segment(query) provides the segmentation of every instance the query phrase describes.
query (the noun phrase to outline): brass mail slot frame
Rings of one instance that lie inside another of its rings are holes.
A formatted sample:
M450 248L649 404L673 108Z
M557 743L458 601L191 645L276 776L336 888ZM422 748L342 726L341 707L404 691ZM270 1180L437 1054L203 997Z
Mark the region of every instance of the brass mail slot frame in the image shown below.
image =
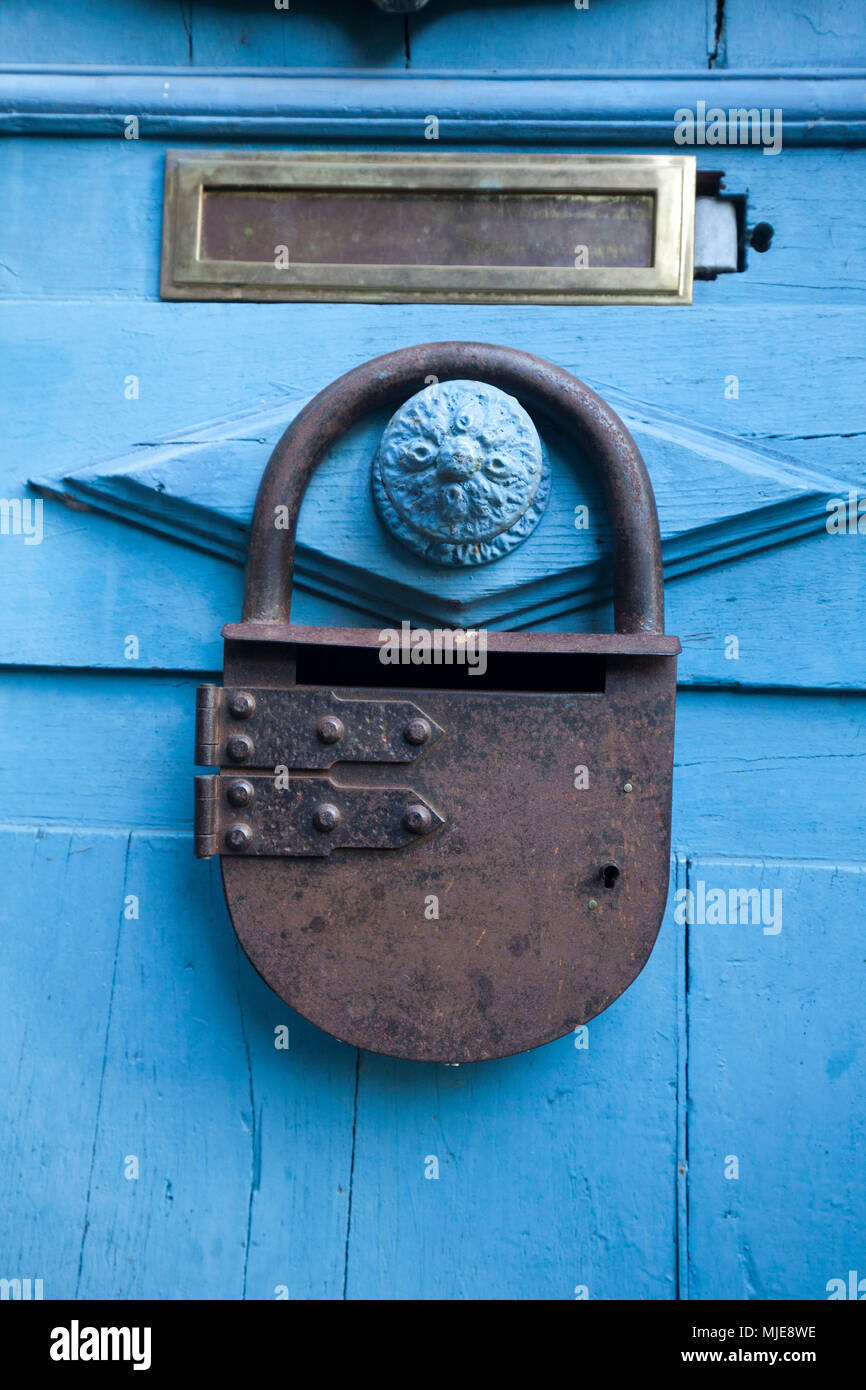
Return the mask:
M420 153L203 153L169 150L166 155L161 282L161 298L178 300L412 302L580 304L689 304L692 300L695 157L677 155L586 156L569 154L428 152ZM609 195L653 199L651 265L573 266L335 263L298 262L282 267L268 261L207 258L201 254L205 194L246 191L266 195L295 191L342 193L421 193L455 195L492 194Z

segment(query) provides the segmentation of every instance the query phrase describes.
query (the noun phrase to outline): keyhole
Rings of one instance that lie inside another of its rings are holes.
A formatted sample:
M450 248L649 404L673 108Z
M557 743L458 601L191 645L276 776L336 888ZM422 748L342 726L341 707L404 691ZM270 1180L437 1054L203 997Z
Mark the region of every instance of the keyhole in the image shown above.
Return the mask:
M613 888L620 874L620 870L618 866L614 864L607 864L602 868L601 875L605 888Z

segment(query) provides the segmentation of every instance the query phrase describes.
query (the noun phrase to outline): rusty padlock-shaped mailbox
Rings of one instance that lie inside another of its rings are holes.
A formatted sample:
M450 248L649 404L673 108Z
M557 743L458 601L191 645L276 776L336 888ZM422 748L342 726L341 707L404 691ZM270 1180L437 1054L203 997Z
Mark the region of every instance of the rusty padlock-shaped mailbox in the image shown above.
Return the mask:
M610 1005L642 970L658 934L668 889L677 638L665 635L660 540L653 492L638 449L620 419L594 392L564 370L514 349L471 343L438 343L397 351L348 372L308 403L277 444L260 485L252 524L242 622L225 627L224 686L199 689L195 762L221 771L196 778L195 849L200 858L221 855L224 889L235 931L250 961L273 990L303 1017L351 1045L402 1058L455 1064L500 1057L539 1046L574 1030ZM490 632L484 679L473 679L464 665L383 665L380 630L291 627L290 609L296 524L304 490L320 458L354 423L379 406L402 404L431 379L488 383L563 429L594 468L603 488L615 549L613 634Z

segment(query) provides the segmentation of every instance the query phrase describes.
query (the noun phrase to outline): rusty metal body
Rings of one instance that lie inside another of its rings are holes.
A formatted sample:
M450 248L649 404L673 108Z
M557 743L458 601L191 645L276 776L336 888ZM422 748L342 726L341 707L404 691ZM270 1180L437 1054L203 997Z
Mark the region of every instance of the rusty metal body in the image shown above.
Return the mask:
M270 986L299 1013L347 1043L395 1056L437 1062L465 1062L505 1056L557 1038L605 1009L641 971L657 935L667 896L677 639L665 635L659 537L652 491L636 447L621 422L598 397L569 374L525 354L476 344L435 344L388 355L349 373L317 396L283 436L263 477L253 522L243 622L226 628L225 694L208 687L200 698L198 755L223 769L218 777L198 777L197 853L221 853L225 891L235 930L250 960ZM474 378L500 386L572 431L598 469L609 506L616 556L614 634L490 633L484 678L457 667L382 667L376 631L292 628L289 615L295 523L306 482L325 449L368 409L406 397L431 373L443 380ZM288 505L289 529L273 527L274 508Z

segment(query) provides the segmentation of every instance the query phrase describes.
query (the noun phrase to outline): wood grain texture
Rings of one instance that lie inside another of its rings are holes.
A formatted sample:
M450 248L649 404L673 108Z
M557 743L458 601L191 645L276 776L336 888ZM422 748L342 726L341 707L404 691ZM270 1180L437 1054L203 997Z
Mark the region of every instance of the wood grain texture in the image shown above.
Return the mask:
M855 0L817 0L805 6L785 8L784 23L779 23L779 10L767 0L725 0L723 7L723 26L716 60L729 67L766 68L782 68L807 62L814 69L836 64L847 66L862 62L866 56L866 27L862 6Z
M355 1079L354 1053L288 1013L248 966L230 929L215 868L194 862L188 835L23 828L2 835L4 879L16 878L27 901L13 893L4 904L7 967L3 973L3 1013L11 1027L3 1062L15 1087L4 1085L3 1168L15 1177L3 1205L3 1265L44 1278L45 1298L274 1298L277 1284L288 1284L293 1299L342 1296ZM275 1049L275 1027L290 1025L289 1050ZM138 897L138 919L126 919L124 905L130 893ZM138 1179L124 1176L129 1156L138 1158ZM23 859L28 871L22 882L12 871Z
M427 1068L364 1055L355 1079L355 1054L285 1012L239 957L210 868L191 862L187 835L58 831L4 833L9 864L31 854L27 933L13 932L4 989L14 1059L28 1074L13 1094L25 1102L3 1125L4 1165L19 1176L7 1199L3 1249L15 1268L45 1280L47 1297L273 1298L281 1285L294 1297L423 1298L567 1298L585 1284L591 1297L672 1297L676 1293L676 1093L670 1086L683 1040L676 1023L677 952L685 937L669 913L656 952L632 991L589 1027L589 1049L577 1050L569 1038L520 1058L473 1068ZM850 1118L861 1113L855 978L849 960L864 866L804 859L795 863L690 856L687 883L783 891L782 930L767 936L759 924L693 925L688 932L688 1229L688 1296L821 1298L826 1280L857 1267L856 1234L864 1218ZM102 950L83 971L76 931L82 894L102 927ZM804 933L818 953L823 980L835 971L834 1012L828 1015ZM622 1087L617 1058L639 1056L640 1086ZM739 1181L724 1180L724 1162L733 1153L741 1163ZM290 1050L273 1047L274 1027L290 1026ZM139 919L122 915L127 892L139 897ZM131 1155L140 1162L137 1180L123 1176ZM57 936L58 906L73 930ZM747 1018L724 1017L736 997ZM438 1159L438 1179L424 1178L432 1157Z
M866 863L846 863L840 853L827 862L689 857L688 884L724 889L752 886L781 895L781 930L773 936L760 925L693 925L688 932L688 992L689 1189L697 1199L690 1202L688 1296L694 1299L827 1299L829 1280L863 1269L862 1236L866 1215L861 1158L864 1142L862 1004L864 970L862 898ZM726 1157L739 1159L739 1179L725 1178Z
M143 8L130 0L69 0L59 9L47 0L7 0L0 15L0 49L6 62L127 65L273 67L319 66L451 70L456 68L519 69L552 72L574 69L633 69L638 55L645 72L678 67L700 69L798 67L806 58L813 68L866 62L866 34L858 0L816 0L803 10L786 13L783 25L771 0L725 0L718 23L716 4L694 4L687 0L630 0L622 7L596 0L581 12L559 0L473 0L431 0L427 8L410 16L389 15L355 0L330 0L326 10L314 0L293 0L289 10L276 11L272 0L247 0L237 5L201 4L191 0L175 5L166 0Z
M383 623L528 628L569 614L569 620L610 600L612 564L610 526L591 463L565 434L537 418L552 473L551 496L538 532L508 557L480 567L448 570L411 554L386 531L372 503L370 465L391 412L379 410L349 431L319 463L304 498L295 569L296 585L333 602L345 599ZM848 495L854 481L810 472L772 449L695 425L686 417L645 405L617 390L590 382L620 415L641 450L655 494L667 582L812 534L826 535L827 502ZM256 492L272 449L308 398L291 399L282 407L253 410L172 434L171 438L62 475L30 479L38 491L74 507L100 511L243 564ZM587 508L578 530L575 513Z
M87 1217L96 1128L100 1120L106 1038L121 915L128 832L102 838L99 855L94 854L94 839L86 830L74 827L51 836L41 829L15 830L2 838L4 968L1 975L4 1026L1 1142L6 1195L0 1209L0 1249L9 1277L44 1278L46 1298L75 1294Z
M178 548L166 540L136 532L98 516L81 516L56 503L45 503L46 539L41 547L24 548L17 538L8 538L0 550L4 580L15 600L0 613L0 650L3 662L57 668L99 668L124 671L216 670L222 662L221 626L240 616L243 579L241 567ZM820 689L863 689L864 679L864 632L858 618L862 597L862 536L816 536L667 584L667 630L679 636L684 646L678 669L679 684ZM296 620L314 625L388 625L388 612L371 613L300 589L293 608ZM612 619L609 607L568 612L539 624L541 630L609 631ZM126 660L126 637L138 637L139 658ZM739 657L728 656L730 635L739 639Z
M348 0L330 0L325 9L314 0L292 0L289 10L277 10L272 0L243 0L243 4L201 4L194 0L160 0L143 7L130 0L71 0L58 11L45 0L9 0L0 15L0 49L6 62L125 66L151 64L161 67L247 66L252 67L405 67L405 36L401 17L386 16L369 4L369 10Z
M406 309L387 306L278 306L78 304L66 305L6 304L0 326L12 368L2 386L8 429L2 481L5 496L26 495L26 481L37 473L74 471L90 458L135 445L153 445L174 428L256 402L277 406L286 387L308 394L351 365L401 342L473 335L537 351L577 373L681 414L686 404L696 426L763 438L786 449L794 442L805 464L823 473L828 467L827 435L833 437L833 470L855 482L863 467L858 310L764 306L747 313L733 308L646 317L641 310ZM181 551L162 540L47 501L43 545L25 546L21 537L3 537L0 566L17 605L4 609L0 639L1 658L49 665L124 666L123 638L138 634L143 666L211 669L220 662L219 627L239 613L240 575L220 562L197 556L182 576ZM761 588L752 591L744 561L669 586L669 628L685 638L681 679L836 686L862 684L862 626L854 619L862 567L860 535L821 536L808 541L814 579L789 545L754 558ZM321 499L302 511L301 540L352 557L357 518L326 469L314 485ZM268 440L244 433L201 485L215 494L234 487L233 469L263 465ZM527 581L560 564L567 529L565 513L550 531L556 546L543 545L547 522L514 559ZM670 491L682 514L715 508L688 472ZM304 581L320 593L303 597L302 620L317 622L322 591L311 572ZM724 659L724 637L746 632L740 663ZM739 374L740 399L725 400L724 384L729 371ZM124 399L124 380L131 371L140 378L140 399ZM798 638L779 647L766 639L768 614L771 632ZM571 619L577 627L608 620L585 612ZM338 534L328 525L331 516L342 517ZM34 410L41 414L40 433L34 434ZM567 605L557 620L568 627ZM351 466L367 467L360 452Z

